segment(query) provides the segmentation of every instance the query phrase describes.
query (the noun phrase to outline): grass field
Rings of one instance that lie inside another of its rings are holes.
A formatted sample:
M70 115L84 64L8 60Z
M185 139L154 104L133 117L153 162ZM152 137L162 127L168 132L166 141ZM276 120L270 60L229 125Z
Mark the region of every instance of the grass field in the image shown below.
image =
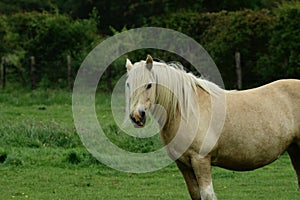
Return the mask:
M135 174L120 172L109 168L100 163L90 155L81 143L73 125L71 93L63 90L53 90L42 91L38 90L33 92L8 90L0 92L0 200L17 199L51 199L55 200L62 199L66 200L73 199L101 199L105 200L120 199L160 199L164 200L189 199L188 193L180 173L174 164L155 172L140 174ZM300 199L300 192L297 188L296 177L288 157L285 153L278 161L264 168L250 172L234 172L217 168L213 168L214 187L219 199L266 199L293 200ZM100 100L96 107L99 120L105 123L105 129L112 141L123 148L132 151L139 152L150 151L160 146L159 139L153 138L150 142L132 138L119 133L112 119L109 107L110 99L108 95L98 94L96 98Z

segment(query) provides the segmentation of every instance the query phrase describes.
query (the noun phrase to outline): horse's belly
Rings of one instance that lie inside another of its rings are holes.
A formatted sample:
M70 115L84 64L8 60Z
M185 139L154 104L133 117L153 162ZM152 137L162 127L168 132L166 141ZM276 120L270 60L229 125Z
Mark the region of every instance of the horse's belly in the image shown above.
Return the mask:
M271 163L280 157L281 154L280 154L276 156L272 156L272 157L265 160L250 159L246 159L244 158L240 159L233 157L219 157L218 160L213 160L212 163L213 166L216 166L230 170L241 171L248 171L256 169L262 167Z
M255 112L255 107L251 110L244 110L241 115L236 115L235 112L230 112L226 121L212 160L212 164L225 168L235 170L252 170L263 166L269 164L279 158L282 153L284 153L293 141L295 137L295 133L292 116L286 114L280 109L272 111L271 108L266 109L262 112Z
M290 141L283 142L278 139L271 142L266 140L261 140L262 142L256 141L258 142L250 141L246 142L242 142L234 144L227 143L221 147L217 148L216 152L212 158L212 165L218 166L224 168L232 170L243 171L256 169L271 163L277 159L285 152L289 145Z

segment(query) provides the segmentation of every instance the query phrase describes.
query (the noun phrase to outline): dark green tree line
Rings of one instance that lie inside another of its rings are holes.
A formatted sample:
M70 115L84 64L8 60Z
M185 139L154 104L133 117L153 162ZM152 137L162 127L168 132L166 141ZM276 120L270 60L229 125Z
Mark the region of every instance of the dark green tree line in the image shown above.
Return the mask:
M38 80L41 85L47 86L53 84L66 85L66 55L70 54L73 58L74 72L77 70L87 53L102 39L119 31L142 26L156 26L170 28L185 33L199 42L210 53L220 70L228 88L235 88L235 64L234 55L237 50L241 52L244 86L250 87L281 78L300 78L300 63L299 59L300 45L300 32L298 24L300 20L300 5L299 1L288 3L278 3L282 1L261 0L247 1L228 0L218 1L200 0L196 1L188 0L152 0L148 1L140 0L131 0L127 1L119 0L110 1L82 0L0 0L0 57L5 56L9 62L8 74L17 80L28 83L30 56L36 56ZM119 65L124 61L120 60L111 65L110 78L113 83L122 72ZM142 59L146 51L140 52L134 52L130 54L133 58ZM157 57L167 61L175 58L164 53Z
M265 8L269 9L276 5L277 2L281 2L282 0L214 0L215 1L207 0L147 0L149 1L141 0L130 0L126 1L122 0L88 0L64 0L66 1L58 0L0 0L0 13L5 14L10 14L18 12L42 11L53 12L58 12L61 14L66 14L70 16L74 19L88 19L94 8L98 11L100 18L99 29L100 33L111 34L110 27L112 27L117 30L120 30L124 27L130 28L143 26L147 23L149 18L155 16L159 16L182 11L191 11L200 13L209 12L218 12L223 10L234 11L245 9L259 10Z

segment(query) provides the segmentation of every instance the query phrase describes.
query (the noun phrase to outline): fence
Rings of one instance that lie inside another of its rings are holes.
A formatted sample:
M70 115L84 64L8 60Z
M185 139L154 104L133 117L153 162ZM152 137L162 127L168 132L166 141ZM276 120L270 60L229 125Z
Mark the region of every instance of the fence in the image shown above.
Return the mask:
M6 61L5 57L2 57L1 62L1 84L3 89L5 88L6 84Z
M30 76L31 88L32 90L36 89L37 85L37 77L36 70L37 72L36 64L36 60L34 56L31 56L30 59ZM71 91L73 87L73 82L72 63L72 59L70 55L68 55L66 59L67 62L66 63L67 77L66 77L68 81L68 87ZM2 89L5 89L6 85L7 77L7 70L9 63L8 63L6 58L4 57L2 57L1 62L1 85Z
M242 74L241 55L238 49L235 54L235 61L236 67L235 65L236 73L236 89L241 90L242 88ZM32 90L36 89L37 85L37 73L36 75L37 69L36 60L34 56L30 56L30 76L31 88ZM73 80L72 57L69 55L67 55L66 60L66 69L67 73L66 78L68 82L67 86L71 91L73 87ZM5 57L2 57L1 62L1 83L2 89L5 89L6 85L7 75L7 69L8 65L7 61ZM112 81L111 72L110 68L107 68L106 73L105 79L107 92L112 90Z

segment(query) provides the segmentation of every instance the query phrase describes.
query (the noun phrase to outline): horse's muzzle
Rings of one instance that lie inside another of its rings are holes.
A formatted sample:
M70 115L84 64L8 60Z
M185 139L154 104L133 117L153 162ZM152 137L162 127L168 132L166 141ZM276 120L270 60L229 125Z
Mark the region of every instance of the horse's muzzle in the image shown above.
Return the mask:
M130 118L134 124L135 127L137 128L141 128L145 126L146 119L146 115L145 111L142 111L140 110L136 113L134 113L130 114Z

